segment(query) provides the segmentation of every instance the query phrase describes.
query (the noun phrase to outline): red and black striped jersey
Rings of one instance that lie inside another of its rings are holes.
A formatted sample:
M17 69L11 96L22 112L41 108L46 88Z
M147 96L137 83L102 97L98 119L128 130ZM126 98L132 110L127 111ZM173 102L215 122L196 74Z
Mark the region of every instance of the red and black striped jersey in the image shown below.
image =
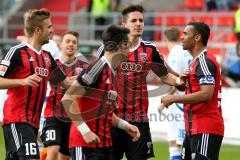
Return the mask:
M94 145L90 145L85 142L82 136L76 127L74 123L72 123L70 134L70 139L69 146L70 148L82 146L93 147L93 148L98 147L104 147L111 146L112 144L110 132L113 112L115 108L115 104L116 96L115 100L111 99L113 91L113 87L111 83L111 77L112 72L110 67L105 63L98 63L95 68L91 65L87 71L83 71L81 75L78 78L79 83L85 86L86 92L84 96L80 98L78 103L82 118L86 122L89 127L100 139L101 143ZM97 78L95 77L93 82L87 85L83 77L84 73L91 73L88 75L93 76L91 75L96 74ZM99 70L97 69L102 68Z
M66 90L66 89L61 86L61 84L57 84L55 85L50 83L50 93L48 98L47 96L46 106L44 110L44 116L45 118L56 117L65 120L69 120L69 119L65 111L61 102L61 100ZM71 63L64 63L61 59L57 59L56 62L59 68L61 68L67 77L70 77L75 76L80 74L82 70L87 68L88 67L88 63L81 61L77 55Z
M186 130L186 134L191 135L204 133L208 133L220 135L224 136L224 126L222 114L221 103L221 74L220 67L214 56L209 54L204 50L199 56L195 58L189 66L190 70L190 75L186 82L186 94L194 93L200 91L200 85L214 85L214 91L211 101L194 104L186 104L184 108L184 113Z
M137 122L148 121L147 112L148 114L148 94L146 78L150 70L160 77L166 75L168 72L163 58L154 44L140 39L138 46L128 53L128 61L121 64L117 69L114 85L117 91L118 95L118 108L116 111L116 115L121 118L128 121L133 121ZM102 51L103 46L99 48L98 52Z
M8 97L4 104L3 115L4 113L3 125L16 122L24 122L29 124L37 128L39 125L39 121L45 97L47 86L48 80L57 83L65 79L64 73L58 68L56 63L50 54L50 53L42 50L38 52L28 44L24 42L11 48L8 52L3 58L0 64L1 68L5 68L3 69L0 74L3 77L10 79L22 79L36 73L43 78L39 83L39 86L37 87L24 86L13 88L8 89ZM52 78L55 78L52 74L59 78L53 80Z

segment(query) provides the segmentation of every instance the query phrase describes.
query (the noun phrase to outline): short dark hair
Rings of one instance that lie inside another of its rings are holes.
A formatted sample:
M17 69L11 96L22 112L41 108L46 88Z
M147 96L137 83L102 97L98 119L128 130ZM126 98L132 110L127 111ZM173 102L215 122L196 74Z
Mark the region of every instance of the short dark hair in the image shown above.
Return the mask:
M208 25L202 22L190 22L186 25L190 25L194 27L195 32L201 35L202 43L204 46L207 46L208 40L210 36L210 29Z
M179 41L180 37L180 31L175 27L171 27L169 28L164 31L164 35L168 41L175 42Z
M79 33L75 31L68 31L64 33L63 36L63 37L68 34L75 36L77 39L78 41L79 37Z
M140 5L131 5L129 6L124 9L123 8L122 15L123 21L126 21L127 19L127 17L129 13L137 11L138 12L144 13L144 8Z
M102 34L102 40L104 45L104 49L107 51L116 51L118 48L118 44L123 41L126 40L128 41L129 40L128 37L128 33L130 32L128 28L123 27L112 24L113 25L108 26L107 29L104 30Z

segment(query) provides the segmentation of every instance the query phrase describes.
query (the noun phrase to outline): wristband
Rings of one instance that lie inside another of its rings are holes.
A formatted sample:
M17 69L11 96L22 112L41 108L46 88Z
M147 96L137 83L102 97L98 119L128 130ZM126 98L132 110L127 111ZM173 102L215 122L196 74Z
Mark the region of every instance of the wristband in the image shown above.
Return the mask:
M177 77L176 82L176 83L177 86L181 85L181 81L179 77Z
M86 123L85 122L83 123L78 125L77 128L80 132L83 136L84 135L88 133L89 131L90 133L90 129Z
M118 123L118 128L125 130L126 127L129 123L126 121L122 119L120 119Z

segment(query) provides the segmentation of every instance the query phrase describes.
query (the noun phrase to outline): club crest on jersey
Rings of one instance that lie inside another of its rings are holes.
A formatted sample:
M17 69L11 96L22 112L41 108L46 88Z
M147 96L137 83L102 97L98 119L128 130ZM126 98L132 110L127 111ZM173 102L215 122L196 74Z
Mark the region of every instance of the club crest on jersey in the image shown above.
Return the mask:
M144 62L148 61L147 60L147 53L140 53L140 59Z
M45 57L44 58L44 59L47 65L50 66L51 64L51 62L49 58Z
M8 68L7 66L1 65L0 66L0 76L4 76Z

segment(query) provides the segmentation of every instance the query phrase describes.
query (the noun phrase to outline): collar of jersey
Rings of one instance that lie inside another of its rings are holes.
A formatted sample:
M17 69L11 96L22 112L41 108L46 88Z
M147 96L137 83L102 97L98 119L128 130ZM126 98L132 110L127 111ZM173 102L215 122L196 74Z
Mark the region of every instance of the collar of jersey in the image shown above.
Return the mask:
M22 43L29 47L29 48L39 55L41 54L42 50L42 49L39 51L38 51L25 41L22 42Z
M190 66L197 58L203 54L205 53L203 52L207 52L207 49L204 49L198 56L193 59L189 65Z
M134 51L139 47L142 40L140 37L138 44L133 48L129 48L131 49L128 51L133 52Z
M61 57L62 56L59 56L59 60L63 65L67 66L71 66L76 63L77 60L76 56L75 56L73 61L70 63L65 63Z
M107 63L111 70L114 75L115 75L115 71L112 66L110 62L109 62L105 56L102 56L101 59L105 62Z

